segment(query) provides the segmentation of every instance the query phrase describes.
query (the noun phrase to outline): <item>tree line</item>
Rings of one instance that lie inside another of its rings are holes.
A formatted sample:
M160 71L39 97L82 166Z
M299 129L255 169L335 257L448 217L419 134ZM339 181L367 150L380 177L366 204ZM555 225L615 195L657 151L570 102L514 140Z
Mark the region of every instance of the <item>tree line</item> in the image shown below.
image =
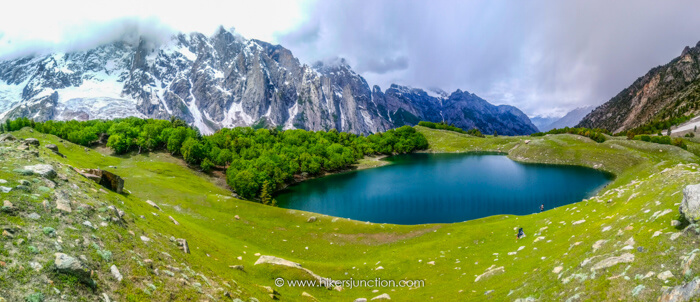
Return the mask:
M242 197L250 199L259 199L264 203L274 203L270 195L277 189L293 181L295 175L312 176L345 169L366 155L408 153L429 148L427 139L413 128L406 126L366 136L332 130L326 131L255 129L248 127L224 128L211 135L201 135L199 131L179 119L163 120L130 117L112 120L66 121L55 121L37 122L24 118L6 121L1 127L6 131L15 131L28 126L42 133L51 134L80 145L89 146L101 141L116 154L124 154L130 152L148 152L166 150L173 155L181 156L190 166L199 166L204 172L216 168L225 170L227 184Z
M466 131L460 128L453 125L450 125L444 122L437 123L426 121L420 121L417 125L433 129L438 129L451 131L483 138L485 137L479 129L475 128ZM497 136L497 132L494 132L494 136Z
M578 135L587 137L599 143L603 143L606 139L605 134L610 135L610 132L604 129L575 128L565 127L566 128L555 129L557 128L551 130L547 132L540 132L531 134L531 136L535 137L539 136L543 136L547 134L563 134L565 133Z

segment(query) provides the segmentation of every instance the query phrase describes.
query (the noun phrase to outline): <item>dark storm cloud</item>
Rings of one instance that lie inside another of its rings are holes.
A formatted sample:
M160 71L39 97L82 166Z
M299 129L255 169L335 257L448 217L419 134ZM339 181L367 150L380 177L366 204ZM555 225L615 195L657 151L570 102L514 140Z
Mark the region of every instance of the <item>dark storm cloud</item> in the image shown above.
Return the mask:
M334 56L344 57L371 82L386 88L392 82L419 87L439 87L450 91L458 88L475 93L494 103L516 105L530 115L545 114L561 114L580 106L602 104L653 67L667 62L679 55L685 45L694 45L700 38L700 19L696 16L700 8L700 2L687 0L667 1L601 1L400 1L376 0L372 1L319 1L308 6L306 20L296 29L278 36L277 40L307 62Z

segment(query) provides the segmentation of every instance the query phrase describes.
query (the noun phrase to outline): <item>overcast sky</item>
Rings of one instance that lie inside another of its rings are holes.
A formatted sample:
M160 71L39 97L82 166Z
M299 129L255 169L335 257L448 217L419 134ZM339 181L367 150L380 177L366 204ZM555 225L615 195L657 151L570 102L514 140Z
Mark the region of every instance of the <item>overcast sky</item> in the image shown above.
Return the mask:
M560 115L579 106L598 105L608 100L654 66L664 64L679 55L686 45L694 46L700 39L700 2L692 0L655 1L649 0L621 1L586 0L582 1L508 1L504 0L462 1L355 0L341 1L260 1L143 1L26 1L5 5L0 15L0 60L40 52L85 49L120 38L131 38L143 35L160 41L179 31L213 33L219 25L235 29L244 36L282 44L306 63L334 57L343 57L372 84L386 88L392 83L424 88L437 87L449 92L459 88L472 92L495 104L513 104L529 115Z

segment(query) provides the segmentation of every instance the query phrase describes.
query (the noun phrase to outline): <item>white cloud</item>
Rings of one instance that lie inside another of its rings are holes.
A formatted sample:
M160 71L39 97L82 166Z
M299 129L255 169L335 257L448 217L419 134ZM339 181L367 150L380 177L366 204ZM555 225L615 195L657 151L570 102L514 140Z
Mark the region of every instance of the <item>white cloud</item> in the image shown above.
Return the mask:
M304 0L292 1L281 0L231 1L202 0L186 2L178 1L137 1L133 0L115 1L75 1L16 1L12 3L5 3L0 14L0 60L36 52L75 50L107 42L126 33L148 35L154 37L168 36L176 32L200 32L211 35L220 25L228 28L235 27L236 31L248 38L272 41L276 32L287 30L301 21Z

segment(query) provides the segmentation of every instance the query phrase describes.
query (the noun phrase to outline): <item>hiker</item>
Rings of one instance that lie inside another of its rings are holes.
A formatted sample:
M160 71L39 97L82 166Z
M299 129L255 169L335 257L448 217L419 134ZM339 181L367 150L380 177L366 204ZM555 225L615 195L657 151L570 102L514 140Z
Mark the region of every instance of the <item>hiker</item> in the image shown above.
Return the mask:
M517 239L521 239L521 238L525 237L525 235L523 229L524 228L519 228L518 234L517 235Z
M543 212L544 208L544 206L542 203L540 207L540 212Z

